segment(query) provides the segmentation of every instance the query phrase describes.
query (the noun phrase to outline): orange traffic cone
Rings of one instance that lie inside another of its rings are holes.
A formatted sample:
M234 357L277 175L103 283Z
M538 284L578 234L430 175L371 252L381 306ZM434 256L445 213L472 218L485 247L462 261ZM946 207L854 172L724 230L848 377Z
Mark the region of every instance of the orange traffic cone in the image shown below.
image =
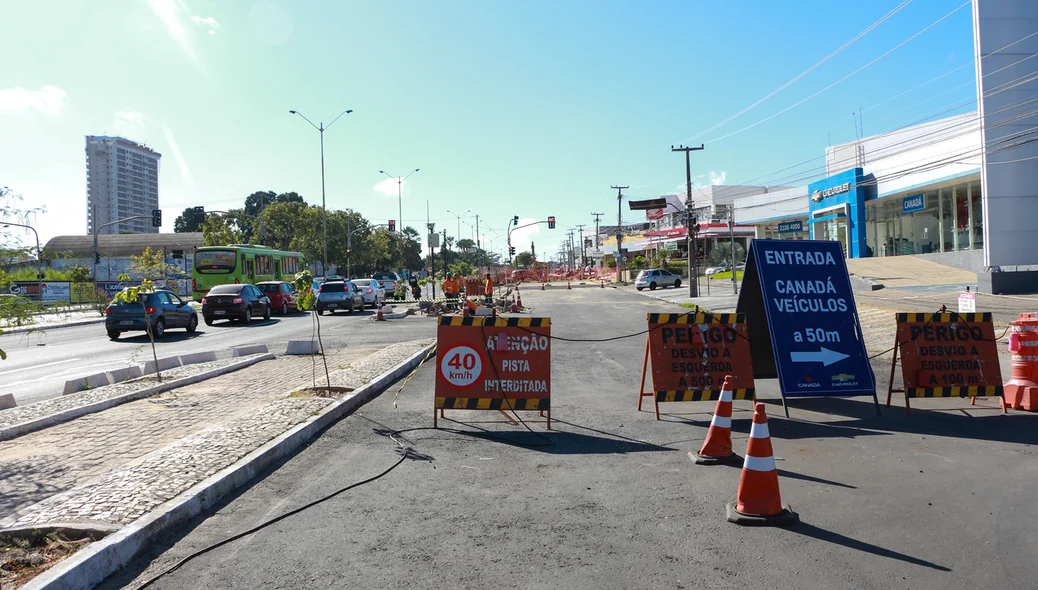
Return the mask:
M545 286L542 282L541 290L543 291L545 290Z
M516 303L518 308L521 309L523 308L523 302L522 304L521 294L517 293Z
M571 285L569 281L567 283L567 290L571 290Z
M513 295L510 309L511 313L518 313L518 307L516 301L515 296Z
M742 459L733 452L731 437L732 403L733 396L732 383L731 375L725 377L720 396L717 402L715 411L709 427L706 439L699 453L688 453L696 464L707 465L730 464L737 464Z
M603 279L600 284L602 289L604 289L605 288L604 281Z
M799 522L799 516L781 503L777 472L763 403L756 403L750 435L735 504L727 504L726 515L729 522L744 525L769 526L790 526Z
M377 321L386 321L383 314L383 305L380 301L377 310L376 322Z

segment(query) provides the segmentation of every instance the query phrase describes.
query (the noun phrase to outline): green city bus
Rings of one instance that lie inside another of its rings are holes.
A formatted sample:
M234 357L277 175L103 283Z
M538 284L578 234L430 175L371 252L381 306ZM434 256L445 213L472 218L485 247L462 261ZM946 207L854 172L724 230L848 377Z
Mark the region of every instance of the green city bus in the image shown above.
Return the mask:
M193 300L200 301L212 287L223 284L242 283L254 284L259 282L281 280L292 281L296 273L306 268L306 264L303 254L298 252L278 251L265 246L255 245L234 244L226 246L208 246L198 248L195 253L192 277Z

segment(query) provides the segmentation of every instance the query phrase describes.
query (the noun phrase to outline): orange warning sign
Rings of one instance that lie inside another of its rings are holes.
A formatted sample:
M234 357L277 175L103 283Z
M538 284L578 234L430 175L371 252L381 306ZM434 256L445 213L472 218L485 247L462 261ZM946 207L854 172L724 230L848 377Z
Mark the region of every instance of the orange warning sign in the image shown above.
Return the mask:
M640 412L644 396L654 396L656 416L659 420L659 402L706 401L718 399L726 376L732 376L733 399L754 399L754 382L748 336L744 314L712 314L708 313L662 314L649 313L647 317L649 327L638 408ZM646 375L651 358L653 392L644 391Z
M547 414L547 425L550 430L550 318L479 317L442 316L439 321L437 336L437 368L434 409L434 426L437 425L437 411L441 418L445 409L499 410L535 410Z
M1003 384L995 335L990 313L896 313L897 331L887 403L889 407L893 392L904 392L906 399L906 413L910 411L909 399L915 397L952 397L1003 396ZM894 379L899 353L901 358L903 389L894 389Z

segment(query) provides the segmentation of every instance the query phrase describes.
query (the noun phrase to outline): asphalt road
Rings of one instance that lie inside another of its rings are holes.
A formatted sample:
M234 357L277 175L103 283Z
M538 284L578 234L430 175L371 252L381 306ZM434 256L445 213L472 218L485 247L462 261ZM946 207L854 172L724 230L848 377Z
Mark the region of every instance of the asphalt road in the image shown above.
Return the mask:
M42 333L0 335L0 347L8 353L8 360L0 362L0 393L13 393L20 405L61 395L65 381L134 364L141 364L152 358L149 340L144 332L126 333L117 341L108 340L103 323L83 326L46 330ZM159 358L202 351L222 351L234 347L255 344L266 344L273 353L284 353L288 340L311 338L313 327L309 314L294 313L286 316L274 316L268 321L259 320L249 324L219 321L208 327L202 322L195 334L188 334L182 329L170 329L156 344ZM368 310L351 314L340 313L321 316L322 338L326 347L341 347L357 337L379 343L379 334L391 330L388 323L372 323L375 312ZM433 335L431 328L426 337Z
M151 588L484 588L914 588L965 589L1032 586L1038 574L1038 539L1032 533L1038 509L1029 494L1038 474L1034 443L1038 443L1038 416L1015 412L1003 417L989 399L972 408L963 399L917 400L911 417L895 406L876 418L870 398L806 399L791 401L792 420L782 419L774 381L758 381L758 390L767 403L783 498L803 520L793 528L744 528L725 522L724 505L736 497L740 468L694 466L686 454L701 446L714 404L708 402L663 404L663 421L636 409L644 336L604 342L552 342L553 431L547 431L534 412L520 413L532 431L510 424L495 412L449 411L443 425L463 432L431 431L434 366L425 364L398 397L395 388L325 431L319 439L213 512L184 527L101 587L134 587L188 554L390 468L402 454L391 432L419 428L394 437L407 448L407 460L387 475L191 561ZM644 331L646 311L677 311L667 303L616 290L576 289L524 293L524 302L552 320L553 335L574 339L605 338ZM735 402L734 447L743 453L752 413L749 402ZM883 391L888 366L874 368Z

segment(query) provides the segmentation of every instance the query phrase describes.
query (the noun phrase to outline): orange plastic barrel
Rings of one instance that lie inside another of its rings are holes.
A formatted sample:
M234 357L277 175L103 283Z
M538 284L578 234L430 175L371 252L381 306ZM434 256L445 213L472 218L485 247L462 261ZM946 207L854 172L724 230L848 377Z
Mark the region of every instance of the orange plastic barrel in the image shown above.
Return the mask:
M1021 313L1011 325L1008 349L1011 354L1011 378L1003 387L1007 406L1017 409L1034 412L1038 410L1038 313Z

